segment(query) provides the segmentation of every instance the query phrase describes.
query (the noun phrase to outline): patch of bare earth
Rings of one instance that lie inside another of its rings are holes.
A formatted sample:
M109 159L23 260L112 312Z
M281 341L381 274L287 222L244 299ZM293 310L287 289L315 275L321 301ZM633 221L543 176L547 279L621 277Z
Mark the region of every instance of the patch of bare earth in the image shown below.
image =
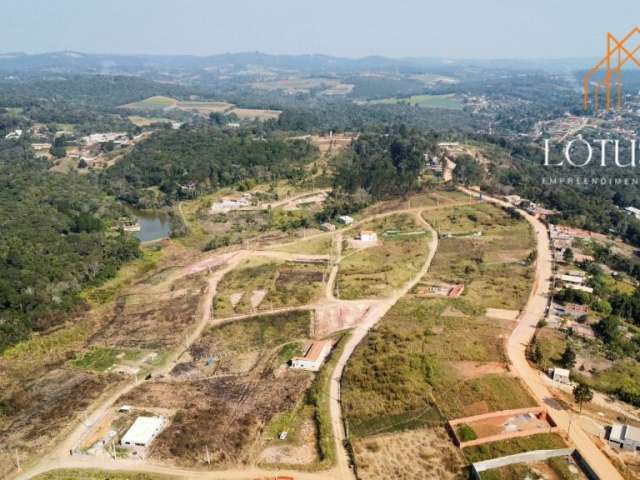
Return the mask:
M161 407L177 410L169 425L158 437L151 448L150 455L180 465L190 466L201 465L205 458L205 445L210 450L212 465L225 466L248 464L255 460L254 447L265 424L277 414L292 409L310 385L312 377L305 372L286 370L275 377L273 369L268 367L243 376L228 376L195 381L162 381L142 384L118 401L141 408Z
M301 444L291 445L271 445L266 447L261 453L259 457L259 462L267 464L294 465L299 465L310 464L318 460L318 455L315 438L316 434L316 429L312 421L307 421L302 425L300 434L301 440Z
M449 364L465 379L472 379L480 377L487 374L497 374L506 373L508 370L505 364L500 362L486 362L464 361L454 361Z
M354 453L358 470L358 477L363 480L395 479L406 480L452 480L458 478L464 467L465 463L459 450L455 448L443 427L432 428L415 430L360 439L353 441Z

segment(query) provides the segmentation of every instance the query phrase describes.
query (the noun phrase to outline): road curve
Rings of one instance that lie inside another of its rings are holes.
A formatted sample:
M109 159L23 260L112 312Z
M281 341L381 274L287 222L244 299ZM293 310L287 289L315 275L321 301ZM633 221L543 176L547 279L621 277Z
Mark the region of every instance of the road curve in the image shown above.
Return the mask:
M545 406L556 423L571 440L581 455L601 480L623 480L623 478L609 460L576 422L572 422L571 412L566 410L562 406L553 396L536 369L531 366L526 357L526 350L536 331L538 321L544 317L551 289L552 273L552 259L547 228L539 219L522 210L518 210L532 226L536 235L537 253L535 280L530 296L507 343L507 353L514 371L524 382L540 404ZM482 194L485 200L506 207L512 206L501 200ZM463 188L459 190L476 197L479 193Z
M392 296L381 301L369 310L360 324L352 330L351 335L338 360L331 377L330 388L330 411L337 452L335 469L337 476L333 477L342 480L355 479L354 473L350 467L350 460L344 446L345 436L344 424L342 416L340 396L340 383L347 362L357 346L364 338L368 332L387 312L398 300L412 289L428 271L438 246L438 239L436 231L421 217L421 212L417 210L416 215L418 222L424 225L431 233L428 255L421 269L413 279L400 289L394 292Z

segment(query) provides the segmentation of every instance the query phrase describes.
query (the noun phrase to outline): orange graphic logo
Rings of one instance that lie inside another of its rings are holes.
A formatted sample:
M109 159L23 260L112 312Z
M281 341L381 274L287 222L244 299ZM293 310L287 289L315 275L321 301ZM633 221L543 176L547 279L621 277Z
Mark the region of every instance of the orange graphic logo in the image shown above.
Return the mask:
M594 111L599 111L601 91L604 91L605 103L605 110L611 110L611 99L612 77L615 77L616 103L616 109L620 111L622 104L621 86L622 67L630 61L640 68L640 63L634 56L640 48L640 44L631 49L631 44L640 38L640 27L635 27L620 41L614 37L611 33L607 33L606 46L606 55L584 75L584 85L583 106L585 111L589 110L590 85L594 81L593 104Z

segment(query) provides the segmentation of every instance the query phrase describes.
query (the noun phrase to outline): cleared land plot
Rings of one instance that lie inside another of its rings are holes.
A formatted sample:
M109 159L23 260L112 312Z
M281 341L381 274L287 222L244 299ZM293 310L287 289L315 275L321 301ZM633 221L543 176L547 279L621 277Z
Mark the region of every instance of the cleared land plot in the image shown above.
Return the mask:
M302 240L282 246L276 246L269 249L291 253L314 254L330 254L332 250L332 246L333 240L331 235L323 235L325 236Z
M453 95L417 95L400 99L396 97L370 101L371 104L405 104L427 108L436 108L456 110L460 110L463 108L463 104Z
M488 234L486 238L455 237L441 240L426 282L440 281L465 284L464 294L456 299L420 298L410 294L401 299L369 334L355 352L347 366L342 393L344 407L352 435L359 437L442 422L446 418L454 418L508 409L535 406L535 401L518 379L504 372L504 343L513 325L511 321L486 318L484 314L487 307L520 309L527 299L532 281L531 268L518 263L485 265L481 257L488 252L508 252L529 242L530 230L521 226L527 222L488 205L480 205L431 212L448 225L456 225L465 231L471 226L481 223ZM467 375L459 369L459 362L474 362L475 375ZM520 236L520 241L513 241L512 236ZM486 372L482 367L482 362L488 365Z
M397 214L362 225L361 230L372 230L378 234L378 245L361 250L345 249L337 277L336 291L341 299L356 299L385 296L403 285L420 270L428 252L429 235L424 228L417 225L413 216L406 214ZM395 238L386 238L382 235L387 231L399 232ZM422 232L415 235L401 235L407 232Z
M317 300L322 295L326 266L322 264L302 264L290 262L275 262L267 259L255 258L246 261L225 276L218 286L214 310L215 316L228 316L281 307L288 307L308 304ZM255 292L266 292L259 304L252 303L251 298ZM245 293L234 307L231 302L231 296L240 292Z
M245 464L253 461L252 455L253 447L265 425L277 414L291 409L300 399L311 383L311 374L286 369L275 376L271 362L267 362L247 376L228 376L195 381L146 382L118 401L142 408L168 408L176 411L169 425L152 444L150 453L152 457L171 460L181 465L201 465L203 461L203 451L192 447L198 445L208 445L211 455L212 464L217 466Z
M258 120L260 121L274 119L278 119L278 118L282 112L278 110L252 109L242 108L234 108L226 113L235 114L235 115L242 120Z
M143 110L159 110L167 108L173 107L177 104L177 100L173 98L162 96L154 96L137 102L133 102L122 106L120 108Z
M574 460L568 457L556 457L543 462L535 462L523 464L517 464L497 469L488 470L480 474L481 480L517 480L528 479L551 480L587 480L587 476L579 469Z
M107 471L87 469L60 469L38 475L32 478L39 480L103 480L107 479L112 480L174 480L178 477L140 472L134 472L128 471L124 472L115 471L111 470Z
M157 117L145 117L134 115L128 117L129 121L135 125L140 127L144 127L149 126L153 124L160 123L170 123L173 121L167 118Z
M440 427L429 428L361 439L356 439L353 443L354 453L358 467L358 477L364 480L372 480L396 478L416 480L450 480L459 479L464 467L464 460L459 450L453 446L444 428Z

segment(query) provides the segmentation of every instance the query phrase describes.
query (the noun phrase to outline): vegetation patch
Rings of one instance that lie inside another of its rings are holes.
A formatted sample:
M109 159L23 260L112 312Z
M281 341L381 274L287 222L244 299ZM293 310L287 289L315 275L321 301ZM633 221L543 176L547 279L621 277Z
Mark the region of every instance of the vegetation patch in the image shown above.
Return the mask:
M500 441L464 448L463 452L468 462L472 463L534 450L559 449L567 447L566 443L559 435L555 434L544 433L529 436Z

